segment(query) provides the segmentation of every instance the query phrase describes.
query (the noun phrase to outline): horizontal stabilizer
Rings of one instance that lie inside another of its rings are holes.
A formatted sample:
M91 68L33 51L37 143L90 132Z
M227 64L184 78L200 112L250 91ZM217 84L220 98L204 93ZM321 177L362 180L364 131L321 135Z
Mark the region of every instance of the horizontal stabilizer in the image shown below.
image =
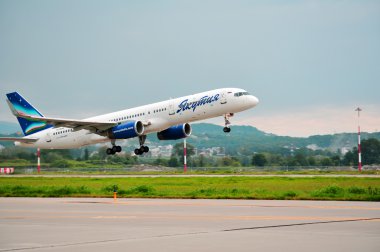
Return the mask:
M105 130L113 127L119 124L112 122L90 121L80 120L70 119L56 118L42 117L38 117L26 115L17 115L20 117L26 119L30 121L38 122L42 122L47 124L52 125L55 127L63 127L72 128L75 130L85 129L92 130Z
M12 141L26 143L33 143L37 141L39 139L37 138L26 138L10 137L0 137L0 141Z

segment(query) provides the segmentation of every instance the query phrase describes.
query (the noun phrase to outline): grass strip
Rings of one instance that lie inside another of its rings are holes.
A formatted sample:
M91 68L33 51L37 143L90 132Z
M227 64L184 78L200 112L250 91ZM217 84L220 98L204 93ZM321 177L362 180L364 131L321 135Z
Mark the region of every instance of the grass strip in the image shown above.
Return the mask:
M165 198L228 199L274 199L281 200L285 199L304 200L340 200L363 201L380 201L380 178L336 177L320 177L300 178L278 177L186 177L182 178L164 177L149 178L144 177L136 178L74 178L66 177L54 178L32 177L12 177L0 178L0 197L112 197L115 186L118 192L118 197Z

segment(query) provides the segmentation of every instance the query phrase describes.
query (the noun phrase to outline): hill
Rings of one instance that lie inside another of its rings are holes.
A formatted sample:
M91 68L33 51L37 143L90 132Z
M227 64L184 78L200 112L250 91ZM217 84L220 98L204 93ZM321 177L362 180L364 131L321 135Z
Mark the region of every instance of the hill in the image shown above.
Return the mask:
M0 121L0 134L5 134L3 135L12 134L21 131L21 130L20 126L16 123Z
M231 153L244 153L245 151L252 152L261 152L265 151L281 153L285 153L298 148L307 148L313 150L327 150L335 152L348 150L357 145L357 133L344 133L329 135L317 135L304 138L298 137L280 136L263 132L252 126L233 126L230 134L225 134L220 126L209 124L193 124L193 134L189 141L199 148L200 147L207 147L218 146L223 147ZM375 133L362 133L362 139L373 138L380 139L380 132Z
M224 148L227 154L248 154L254 152L260 152L289 153L293 150L301 148L307 148L313 150L327 150L335 152L348 150L357 145L357 133L342 133L330 135L316 135L305 138L299 137L280 136L261 131L254 127L250 126L232 126L232 132L227 134L222 131L223 127L218 125L203 123L192 124L192 134L187 142L195 146L199 149L216 147L220 147ZM19 125L15 123L0 122L0 135L8 135L20 131ZM152 144L156 145L175 144L180 141L159 141L154 133L148 136L148 141ZM362 133L362 139L373 138L380 139L380 132L374 133ZM137 146L137 139L126 140L126 146Z

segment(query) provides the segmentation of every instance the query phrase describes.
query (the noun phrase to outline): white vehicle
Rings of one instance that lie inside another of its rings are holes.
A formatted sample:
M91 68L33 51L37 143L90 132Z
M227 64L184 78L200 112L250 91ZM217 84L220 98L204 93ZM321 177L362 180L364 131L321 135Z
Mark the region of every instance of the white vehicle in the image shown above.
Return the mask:
M121 151L121 147L116 145L116 140L138 137L141 148L135 148L135 154L140 155L150 150L144 145L147 134L156 133L159 140L175 140L188 137L192 131L190 122L221 116L224 116L225 123L224 132L231 132L229 118L236 113L255 107L259 102L257 98L244 90L236 88L223 88L151 104L80 120L45 117L19 94L15 92L7 94L7 102L13 113L17 118L25 136L20 138L9 137L0 139L0 141L14 141L16 145L27 147L47 149L70 149L110 141L113 147L107 149L107 154L111 155Z

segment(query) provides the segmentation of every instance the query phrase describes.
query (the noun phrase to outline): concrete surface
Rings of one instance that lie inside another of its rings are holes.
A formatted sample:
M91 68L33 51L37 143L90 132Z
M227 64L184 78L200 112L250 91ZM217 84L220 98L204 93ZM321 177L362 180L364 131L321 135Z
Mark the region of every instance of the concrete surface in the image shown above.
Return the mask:
M255 200L182 200L160 199L118 199L115 203L112 199L50 198L0 198L0 251L176 251L289 251L380 251L380 202L269 201Z

